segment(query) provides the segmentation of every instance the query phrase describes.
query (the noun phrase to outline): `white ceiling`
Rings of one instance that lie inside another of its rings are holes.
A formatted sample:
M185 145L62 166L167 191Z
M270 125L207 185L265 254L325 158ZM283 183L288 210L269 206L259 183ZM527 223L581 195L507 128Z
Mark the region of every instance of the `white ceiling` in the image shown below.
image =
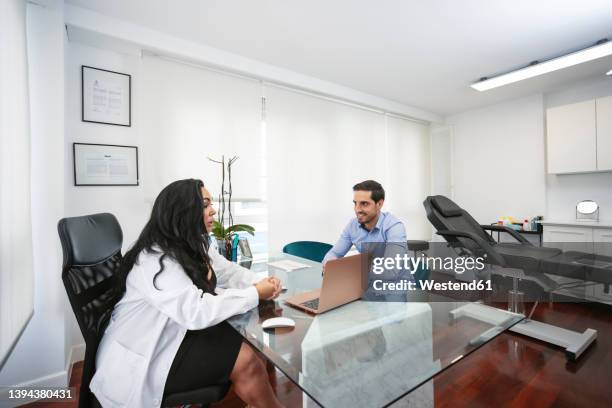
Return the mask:
M325 80L331 81L365 92L441 114L450 114L537 92L546 92L589 77L601 76L612 67L612 56L603 59L483 93L470 89L469 84L480 78L523 66L534 60L549 58L590 45L601 38L612 38L612 0L261 0L66 0L71 4L96 11L109 16L126 20L182 38L218 48Z

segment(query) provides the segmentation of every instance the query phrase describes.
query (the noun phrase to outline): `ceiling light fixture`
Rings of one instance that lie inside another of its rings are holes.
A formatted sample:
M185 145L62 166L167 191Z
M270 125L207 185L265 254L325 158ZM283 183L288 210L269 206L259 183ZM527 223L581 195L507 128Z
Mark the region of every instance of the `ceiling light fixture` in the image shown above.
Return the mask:
M526 67L504 74L490 78L484 77L479 81L471 84L471 87L479 91L484 91L548 73L604 57L612 54L612 43L606 39L602 39L593 46L568 54L545 61L535 61L531 63ZM606 75L612 75L611 69Z
M607 72L606 73L607 76L612 76L612 69Z

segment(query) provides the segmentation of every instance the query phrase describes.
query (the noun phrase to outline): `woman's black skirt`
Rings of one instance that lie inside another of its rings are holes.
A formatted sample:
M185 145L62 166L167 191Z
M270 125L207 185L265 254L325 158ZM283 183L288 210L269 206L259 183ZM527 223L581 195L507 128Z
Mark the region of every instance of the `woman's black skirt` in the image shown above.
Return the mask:
M225 321L214 326L202 330L188 331L183 340L174 359L165 385L164 394L190 391L200 388L230 382L229 378L234 366L243 340L241 335Z

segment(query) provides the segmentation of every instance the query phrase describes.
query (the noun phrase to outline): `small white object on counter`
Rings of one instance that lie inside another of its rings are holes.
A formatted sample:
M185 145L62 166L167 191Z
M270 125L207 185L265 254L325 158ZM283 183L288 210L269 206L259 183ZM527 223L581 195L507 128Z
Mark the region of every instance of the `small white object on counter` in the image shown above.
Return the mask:
M289 318L281 317L274 317L276 318L272 318L265 320L262 324L262 328L265 329L284 327L294 327L295 325L295 321Z

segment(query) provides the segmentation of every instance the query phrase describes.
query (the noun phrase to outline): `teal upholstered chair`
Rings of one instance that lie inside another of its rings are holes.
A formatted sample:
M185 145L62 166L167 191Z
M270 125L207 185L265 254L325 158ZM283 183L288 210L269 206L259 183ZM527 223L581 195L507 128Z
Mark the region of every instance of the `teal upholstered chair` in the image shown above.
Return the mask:
M325 243L313 241L298 241L287 244L283 248L283 252L292 255L308 259L317 262L321 262L326 254L332 247L332 245Z

